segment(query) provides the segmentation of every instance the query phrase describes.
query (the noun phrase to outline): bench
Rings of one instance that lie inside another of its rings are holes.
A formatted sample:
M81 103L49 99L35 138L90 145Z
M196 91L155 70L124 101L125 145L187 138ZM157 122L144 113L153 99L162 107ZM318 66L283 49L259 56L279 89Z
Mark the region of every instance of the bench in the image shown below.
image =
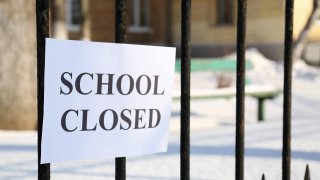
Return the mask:
M245 95L250 96L256 98L258 102L258 110L257 117L259 121L264 121L264 103L266 99L272 99L276 97L281 94L281 90L271 85L266 84L260 85L251 84L250 80L246 78ZM196 58L191 60L191 72L204 71L227 72L236 72L236 61L232 59L205 58ZM190 96L191 99L210 99L227 98L231 98L236 96L236 91L235 87L224 87L226 88L206 89L196 89L198 90L191 89ZM175 66L175 71L180 73L181 69L181 61L177 59ZM253 65L250 60L246 60L246 67L245 65L246 70L253 69ZM180 99L180 91L178 91L173 93L173 99L176 100Z

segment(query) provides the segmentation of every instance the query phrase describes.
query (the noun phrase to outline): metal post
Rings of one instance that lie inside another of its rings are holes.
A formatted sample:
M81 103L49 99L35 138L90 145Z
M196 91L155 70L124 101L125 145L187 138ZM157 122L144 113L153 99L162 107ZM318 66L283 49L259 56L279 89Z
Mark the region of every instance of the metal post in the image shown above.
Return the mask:
M247 0L238 0L238 9L237 14L238 18L237 23L237 75L236 86L237 91L236 96L236 150L235 158L236 156L236 164L235 179L240 180L244 180L244 136L245 124L244 120L245 102L245 63L245 50L246 28L246 14Z
M293 42L292 38L293 30L293 14L294 0L286 0L285 9L285 36L284 59L284 88L283 111L283 139L282 162L282 180L290 180L290 176L291 146L291 111L292 79L292 52Z
M36 0L36 27L37 49L37 104L38 126L38 138L37 142L38 146L38 180L50 180L50 164L40 164L41 154L42 127L43 123L43 113L44 91L44 83L45 61L45 38L49 36L49 4L48 0Z
M115 0L115 42L118 43L125 43L126 41L126 15L127 17L126 7L127 5L126 0ZM126 158L124 157L119 157L121 158L116 158L115 163L115 179L118 180L125 180L126 178Z
M181 10L182 8L181 15L181 120L180 118L181 124L181 145L180 149L181 169L180 174L182 180L190 180L190 70L191 48L190 35L191 29L190 31L191 23L191 0L182 0L181 5Z
M264 121L264 104L265 98L258 98L258 121L260 122Z
M172 9L171 9L173 4L172 0L166 0L166 27L165 32L166 30L166 45L171 46L172 46L173 42L172 41L172 32L171 34L172 30Z

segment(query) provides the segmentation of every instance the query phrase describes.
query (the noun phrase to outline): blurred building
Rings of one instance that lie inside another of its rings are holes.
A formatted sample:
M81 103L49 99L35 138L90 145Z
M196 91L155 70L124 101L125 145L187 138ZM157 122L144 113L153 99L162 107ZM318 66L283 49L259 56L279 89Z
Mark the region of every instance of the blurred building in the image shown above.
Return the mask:
M114 41L114 0L52 0L52 7L53 26L52 33L55 38L80 39L95 41L105 41L110 42ZM193 56L221 56L229 53L235 51L236 33L236 0L196 0L192 2L192 52ZM177 46L179 52L180 38L180 0L127 0L128 4L127 41L129 43L147 44ZM284 11L285 5L284 0L270 0L266 1L248 0L247 29L247 43L249 47L255 47L268 57L274 59L282 59L284 35ZM313 0L295 0L294 37L296 39L303 28L311 12L313 4ZM308 41L312 42L320 40L320 23L317 23L311 30Z

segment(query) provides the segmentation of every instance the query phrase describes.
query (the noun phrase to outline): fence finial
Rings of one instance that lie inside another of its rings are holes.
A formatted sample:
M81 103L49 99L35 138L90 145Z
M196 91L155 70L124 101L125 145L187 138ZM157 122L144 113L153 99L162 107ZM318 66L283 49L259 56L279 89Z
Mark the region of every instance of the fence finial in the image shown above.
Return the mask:
M262 174L262 180L265 180L265 176L266 175Z
M305 176L304 175L304 180L311 180L310 175L309 167L307 163L306 167Z

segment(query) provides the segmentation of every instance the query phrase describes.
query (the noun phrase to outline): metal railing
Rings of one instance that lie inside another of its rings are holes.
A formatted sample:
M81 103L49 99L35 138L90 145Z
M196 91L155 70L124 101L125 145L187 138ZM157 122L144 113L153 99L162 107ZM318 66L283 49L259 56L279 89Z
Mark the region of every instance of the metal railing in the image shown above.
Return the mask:
M181 81L181 147L180 151L181 165L180 175L182 180L186 180L190 179L190 69L191 47L190 35L191 31L191 0L181 0ZM240 180L244 180L244 152L245 120L244 122L245 102L245 69L246 25L246 14L247 0L238 0L237 27L237 69L236 78L237 76L236 87L237 91L236 98L236 148L235 159L236 163L235 174L235 179ZM285 15L284 70L284 80L283 119L283 141L282 164L282 180L290 180L291 142L291 106L292 66L292 50L293 42L292 38L293 26L293 8L294 0L285 0ZM38 179L46 180L50 179L50 164L40 164L41 152L41 140L43 116L44 76L45 52L45 38L49 36L49 0L36 0L37 47L38 105ZM122 43L126 42L126 0L115 0L115 39L116 43ZM115 165L115 179L121 180L126 179L126 157L116 158ZM309 169L307 165L305 179L310 179ZM264 174L261 179L265 179Z

